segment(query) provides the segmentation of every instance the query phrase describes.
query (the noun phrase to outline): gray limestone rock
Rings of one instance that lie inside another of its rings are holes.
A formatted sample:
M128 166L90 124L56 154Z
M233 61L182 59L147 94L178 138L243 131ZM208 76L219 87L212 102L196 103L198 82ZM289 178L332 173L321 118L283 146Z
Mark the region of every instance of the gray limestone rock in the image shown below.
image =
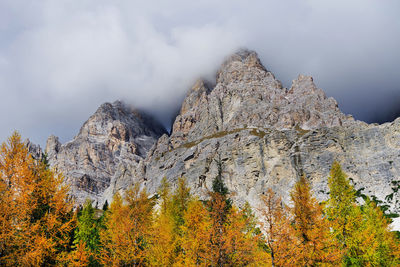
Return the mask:
M400 213L400 119L382 125L368 124L354 120L352 116L343 114L334 99L326 96L324 92L315 85L311 77L300 75L294 80L290 89L283 88L280 82L261 63L255 52L242 50L228 58L217 73L215 85L199 80L189 91L174 122L170 136L166 134L164 128L142 114L128 108L121 103L105 104L83 125L78 135L70 142L61 145L56 137L49 137L46 149L51 165L64 173L72 188L72 194L81 202L87 197L100 201L110 200L116 192L122 192L135 183L139 183L151 193L156 193L163 176L174 185L180 175L186 177L195 195L205 197L217 172L217 158L223 161L223 176L234 201L240 206L247 201L254 207L258 207L261 195L270 187L281 194L285 201L289 203L289 193L297 178L304 173L311 182L315 196L321 200L328 198L327 179L333 160L339 161L357 189L364 188L363 193L372 195L390 206L390 211Z
M97 201L102 200L105 189L109 187L114 175L123 178L125 172L120 170L128 166L135 166L141 159L145 157L148 151L161 135L165 133L165 129L153 119L147 115L131 108L121 102L117 101L112 104L108 103L101 105L97 111L83 124L78 135L71 141L65 144L61 144L56 136L51 136L48 138L45 151L46 151L50 165L58 171L62 172L66 178L65 182L71 185L71 194L75 197L78 204L84 202L87 197Z
M270 187L281 194L288 203L289 193L296 180L304 172L313 186L315 196L322 200L327 198L327 179L331 165L335 159L342 164L344 170L354 182L356 189L365 188L363 192L368 195L373 195L389 205L392 212L400 212L398 187L400 178L400 118L391 124L371 125L354 120L352 116L343 114L333 98L328 98L322 90L316 87L311 77L300 75L293 83L290 89L283 88L280 82L268 71L262 65L255 52L241 51L228 59L222 66L217 75L216 84L213 88L204 81L198 81L188 93L177 116L170 136L162 136L144 159L120 176L115 176L113 181L104 198L110 199L115 192L123 191L135 182L140 182L151 193L156 193L163 176L174 185L179 176L186 177L193 192L201 197L205 197L217 172L216 159L221 158L224 169L224 178L234 200L239 206L247 201L256 208L259 204L260 195Z

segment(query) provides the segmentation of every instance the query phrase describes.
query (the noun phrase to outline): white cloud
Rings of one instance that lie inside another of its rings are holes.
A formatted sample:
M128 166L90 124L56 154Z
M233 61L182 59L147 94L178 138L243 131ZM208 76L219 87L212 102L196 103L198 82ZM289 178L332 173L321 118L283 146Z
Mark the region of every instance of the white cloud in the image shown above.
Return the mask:
M300 73L313 74L318 85L337 98L346 112L350 112L363 119L369 119L376 110L372 103L384 108L383 104L398 94L400 54L397 50L400 44L400 26L397 18L399 7L397 1L372 1L368 0L346 1L240 1L236 0L210 1L113 1L97 0L75 1L17 1L5 0L0 3L0 92L2 99L0 111L8 116L1 116L2 130L0 136L3 141L12 129L19 129L23 134L42 144L48 135L53 133L60 136L65 142L77 132L81 124L102 102L124 99L141 108L152 109L159 118L166 121L178 107L183 96L195 79L201 76L211 77L223 58L240 47L246 46L257 51L265 65L286 85Z

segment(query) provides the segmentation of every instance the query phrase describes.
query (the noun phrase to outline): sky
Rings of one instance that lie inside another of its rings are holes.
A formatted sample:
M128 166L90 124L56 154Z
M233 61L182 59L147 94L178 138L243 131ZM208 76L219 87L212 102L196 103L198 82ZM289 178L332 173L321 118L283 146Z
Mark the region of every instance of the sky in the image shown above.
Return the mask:
M140 109L148 110L168 127L186 92L199 76L213 80L217 69L226 57L240 48L246 48L257 51L263 64L288 88L299 73L313 76L316 85L335 98L343 112L351 114L357 119L372 122L389 121L400 115L400 0L337 0L333 1L309 0L247 0L192 1L182 0L156 1L113 0L48 0L38 1L0 0L0 140L4 141L16 129L24 137L43 146L48 136L54 133L63 142L71 140L78 132L81 126L96 110L100 104L121 99Z

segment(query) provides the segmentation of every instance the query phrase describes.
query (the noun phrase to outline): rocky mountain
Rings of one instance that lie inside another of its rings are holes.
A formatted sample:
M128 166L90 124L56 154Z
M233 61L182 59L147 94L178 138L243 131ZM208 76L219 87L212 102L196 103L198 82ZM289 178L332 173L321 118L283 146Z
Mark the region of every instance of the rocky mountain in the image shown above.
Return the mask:
M82 203L88 198L98 201L102 200L104 191L110 186L111 179L116 175L121 176L118 170L136 166L138 162L144 158L149 150L162 134L166 133L164 127L158 123L152 118L145 114L133 109L119 101L111 103L102 104L95 113L84 123L76 137L71 141L65 144L61 144L56 136L51 136L48 138L45 151L50 165L64 174L66 181L71 187L71 193L76 199L78 203Z
M255 207L259 205L259 197L270 186L287 200L291 189L297 178L304 173L311 182L316 196L321 200L327 197L327 178L332 162L337 159L354 182L357 189L362 189L365 194L374 196L390 206L392 212L400 213L400 119L383 125L369 124L354 120L352 116L343 114L334 99L326 97L325 93L315 85L311 77L300 75L292 84L290 89L285 88L261 63L255 52L242 50L228 58L221 66L214 84L200 80L190 89L174 122L171 134L167 135L162 127L136 113L128 111L122 103L105 104L85 123L80 132L71 142L61 145L55 137L50 137L46 149L51 164L63 172L73 187L73 194L80 200L90 197L100 201L110 200L117 191L122 192L138 181L152 193L156 192L162 178L166 177L173 185L179 176L186 177L194 193L204 197L217 173L217 160L223 161L223 176L235 202L241 206L246 200Z

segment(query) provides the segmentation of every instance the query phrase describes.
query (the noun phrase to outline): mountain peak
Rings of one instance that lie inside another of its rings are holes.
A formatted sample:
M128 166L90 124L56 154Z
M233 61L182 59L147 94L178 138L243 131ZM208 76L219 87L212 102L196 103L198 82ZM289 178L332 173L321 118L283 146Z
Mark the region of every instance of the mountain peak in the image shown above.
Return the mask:
M234 73L236 77L239 76L243 76L249 73L260 72L268 72L261 62L256 52L250 50L244 49L240 49L240 50L228 57L221 66L217 74L217 82L223 82L224 80L228 80L232 77L227 77L226 74L230 74Z
M233 62L240 62L249 66L262 66L261 60L259 59L258 55L255 51L244 48L242 48L237 51L227 58L223 64L224 65L229 64Z
M205 136L212 135L218 132L243 128L248 126L274 128L280 130L298 127L308 130L323 127L338 126L353 120L348 116L344 115L339 109L336 101L332 98L327 98L323 90L317 88L311 76L300 75L294 80L290 90L283 88L281 82L269 71L263 66L256 52L243 49L228 57L218 72L215 87L211 89L202 81L198 81L188 93L183 102L181 110L174 123L171 138L172 142L176 147L187 141L198 140Z
M112 178L123 165L127 162L132 166L147 155L147 153L161 135L166 133L165 128L150 116L133 108L120 100L115 102L102 104L92 116L83 124L78 135L71 141L65 144L61 144L56 136L49 136L46 148L49 158L50 164L64 173L67 178L67 182L71 185L71 191L76 198L78 203L82 203L88 197L99 200L101 198L104 191L110 184Z

